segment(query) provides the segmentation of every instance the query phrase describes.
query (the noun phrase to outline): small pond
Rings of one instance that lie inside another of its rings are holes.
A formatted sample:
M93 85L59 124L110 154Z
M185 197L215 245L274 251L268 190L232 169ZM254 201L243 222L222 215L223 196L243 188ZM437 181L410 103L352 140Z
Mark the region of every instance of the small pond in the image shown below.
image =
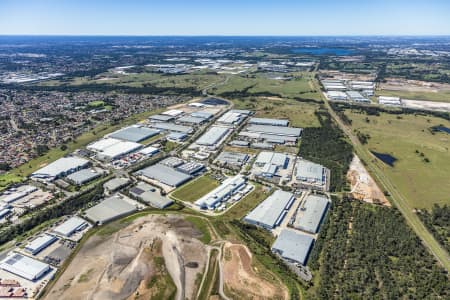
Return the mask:
M431 128L435 131L439 131L444 132L450 134L450 128L449 128L442 126L435 126Z
M386 164L392 167L394 166L395 161L397 161L397 159L389 154L374 152L376 151L370 151L372 154Z

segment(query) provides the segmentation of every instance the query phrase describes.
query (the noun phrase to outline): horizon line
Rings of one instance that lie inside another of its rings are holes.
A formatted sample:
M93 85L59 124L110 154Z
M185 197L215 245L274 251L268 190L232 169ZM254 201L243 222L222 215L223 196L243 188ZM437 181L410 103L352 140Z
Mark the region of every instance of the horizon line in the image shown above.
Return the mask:
M450 34L411 34L297 34L293 35L289 34L284 35L278 34L260 35L262 34L141 34L72 34L53 34L49 33L37 34L7 34L1 33L0 37L10 37L14 36L29 37L450 37Z

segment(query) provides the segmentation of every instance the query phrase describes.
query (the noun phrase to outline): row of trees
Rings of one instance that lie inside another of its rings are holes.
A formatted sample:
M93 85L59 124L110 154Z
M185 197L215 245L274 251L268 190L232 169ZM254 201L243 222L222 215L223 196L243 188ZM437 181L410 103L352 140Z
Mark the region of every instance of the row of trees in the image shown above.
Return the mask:
M380 207L367 204L344 197L340 199L335 198L329 218L329 224L324 228L318 242L321 259L318 259L318 253L313 252L309 263L310 267L320 273L320 282L315 296L320 299L448 299L450 295L450 286L447 275L444 269L437 265L433 257L426 249L418 238L405 222L398 210L392 208Z
M331 171L331 180L330 189L333 191L340 191L346 186L346 174L353 156L353 152L351 144L346 140L341 130L331 119L331 117L327 111L319 111L315 113L321 123L321 127L309 127L304 129L302 133L302 139L299 154L302 157L325 166Z
M161 87L145 83L142 87L138 87L122 85L102 84L92 84L70 85L46 86L40 86L36 85L32 86L12 85L0 85L0 88L4 88L22 90L28 90L36 92L41 91L49 91L72 92L101 92L105 93L114 91L129 94L150 94L173 95L201 96L201 91L193 87Z
M450 206L445 205L441 207L436 203L432 208L431 212L424 210L419 211L418 214L423 223L425 224L428 229L444 248L450 253Z
M407 114L427 116L432 116L444 119L450 121L450 113L446 112L436 111L431 111L412 109L403 107L401 108L390 108L386 107L374 106L360 105L353 103L332 102L330 104L334 111L341 116L343 111L347 109L351 109L354 111L356 110L367 115L378 116L382 113L386 113L396 115Z
M49 220L57 218L65 215L72 214L86 207L91 203L100 199L103 194L103 188L101 183L93 188L81 194L71 197L64 201L52 206L33 212L30 217L23 220L17 224L8 226L0 231L0 245L8 242L40 225Z

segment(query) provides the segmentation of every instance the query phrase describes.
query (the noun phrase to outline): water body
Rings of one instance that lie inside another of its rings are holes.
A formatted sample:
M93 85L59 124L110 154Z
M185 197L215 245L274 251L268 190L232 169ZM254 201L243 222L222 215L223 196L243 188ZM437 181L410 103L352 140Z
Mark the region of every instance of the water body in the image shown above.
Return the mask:
M210 98L205 99L201 101L203 104L216 106L217 105L226 105L229 103L224 100L217 98L210 97Z
M330 48L324 47L320 48L308 47L302 47L304 48L300 48L292 49L291 51L296 54L300 54L321 55L327 55L344 56L353 55L354 51L352 50L340 48Z
M449 128L442 126L437 126L433 127L434 132L435 131L439 131L444 132L450 134L450 128Z
M392 167L394 166L395 161L397 161L398 160L394 157L388 154L375 152L376 151L370 151L371 153L383 162L388 165Z

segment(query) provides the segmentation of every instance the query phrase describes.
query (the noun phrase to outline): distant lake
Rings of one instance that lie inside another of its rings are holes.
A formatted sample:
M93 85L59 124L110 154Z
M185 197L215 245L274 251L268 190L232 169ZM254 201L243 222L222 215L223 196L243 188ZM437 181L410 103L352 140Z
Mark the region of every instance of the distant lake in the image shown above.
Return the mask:
M395 162L397 159L394 157L388 154L375 152L376 151L370 151L372 154L386 164L392 167L393 167Z
M299 54L324 55L331 55L342 56L353 55L354 51L352 50L340 48L318 48L308 47L304 47L302 48L298 48L290 50L294 53Z
M442 126L437 126L433 127L434 132L435 131L439 131L444 132L450 134L450 128L449 128Z

